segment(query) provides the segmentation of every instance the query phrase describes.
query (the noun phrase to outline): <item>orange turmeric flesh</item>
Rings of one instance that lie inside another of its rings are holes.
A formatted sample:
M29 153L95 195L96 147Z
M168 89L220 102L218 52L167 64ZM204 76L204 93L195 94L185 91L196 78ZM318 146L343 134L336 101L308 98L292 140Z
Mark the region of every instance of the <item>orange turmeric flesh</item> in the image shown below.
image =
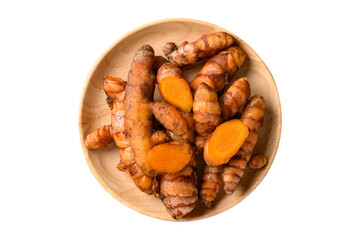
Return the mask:
M192 94L188 83L186 79L185 79L181 70L177 65L170 63L164 63L158 71L157 78L160 93L167 102L180 109L184 112L188 112L191 110L193 102Z
M193 157L193 150L191 146L187 143L178 141L174 141L169 143L160 144L154 147L149 153L148 161L149 165L155 172L160 173L173 173L178 172L184 169L190 162Z
M236 119L225 122L217 127L213 133L206 141L204 147L204 152L203 154L205 162L210 166L219 166L229 161L231 157L235 155L241 146L242 146L249 134L247 126L240 120Z

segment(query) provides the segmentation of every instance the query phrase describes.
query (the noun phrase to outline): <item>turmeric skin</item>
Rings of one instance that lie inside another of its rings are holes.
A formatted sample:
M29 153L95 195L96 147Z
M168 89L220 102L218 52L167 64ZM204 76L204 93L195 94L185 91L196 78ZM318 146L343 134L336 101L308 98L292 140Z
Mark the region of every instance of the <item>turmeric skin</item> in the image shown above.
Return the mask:
M157 75L157 73L160 67L166 63L169 63L169 61L165 58L161 56L155 56L154 59L153 66L152 66L154 74Z
M180 67L196 63L197 62L204 58L213 56L222 50L232 45L235 41L234 37L227 33L223 32L219 32L206 35L204 35L199 39L195 42L189 43L185 41L178 48L175 43L171 42L166 43L163 49L165 55L169 60L171 62L178 65Z
M214 130L222 121L221 116L221 111L216 92L210 87L205 83L201 83L196 90L194 96L193 110L194 114L195 128L198 134L196 138L195 145L199 153L202 149L206 140ZM214 178L208 178L214 175L211 173L207 174L207 170L215 172L218 171L220 174L220 167L212 167L206 166L203 175L203 181L201 186L199 195L205 205L209 207L218 194L219 190L216 184L213 183Z
M147 161L148 154L153 145L151 138L153 127L152 113L150 104L153 100L155 84L155 76L153 72L154 51L152 47L148 45L144 45L138 49L134 56L130 71L128 77L128 84L125 91L125 127L130 143L130 145L134 152L136 164L140 167L145 174L149 176L154 176L155 174L150 167Z
M188 128L185 120L182 116L180 112L173 106L169 104L164 101L160 102L156 102L152 103L152 112L155 118L167 129L171 131L175 134L180 136L186 134Z
M250 85L247 78L243 77L233 82L231 86L228 89L219 99L219 103L221 108L223 121L224 120L225 121L229 119L234 116L247 101L250 95Z
M186 134L182 135L178 135L174 133L170 130L167 130L167 132L171 139L175 141L181 141L185 142L194 143L195 139L195 125L192 112L186 112L188 113L182 112L181 113L182 117L184 118L187 126L187 130Z
M126 83L118 78L104 78L104 89L107 95L113 97L112 102L111 121L112 133L114 141L118 149L120 157L120 162L117 168L122 171L125 171L131 178L137 187L142 191L148 194L152 194L152 186L153 178L146 176L143 172L135 162L134 158L134 154L129 142L125 128L125 107L124 103L125 97L125 91ZM124 88L119 87L124 85Z
M265 101L263 97L253 96L245 106L240 120L247 126L249 130L249 134L244 143L239 150L224 167L222 174L222 178L224 183L224 189L227 194L232 194L237 187L239 182L243 176L244 171L251 156L254 147L257 141L258 131L261 126L263 122L264 113L265 109Z
M165 206L170 215L175 219L179 219L183 217L189 213L194 209L196 204L198 200L198 190L196 186L197 182L197 178L195 168L196 163L194 157L190 163L185 170L176 173L160 175L159 178L160 198Z
M193 128L192 116L191 112L186 113L184 112L180 112L173 106L169 104L164 101L160 102L156 102L152 103L152 111L154 116L167 130L168 135L174 140L179 141L186 141L193 142L195 138L194 133L192 128Z
M85 140L85 147L90 150L98 149L106 146L113 142L111 131L111 126L107 125L106 125L94 130L94 131L88 134Z
M151 137L152 144L155 146L159 144L162 144L168 142L170 139L170 137L164 132L160 130L156 130L158 131L154 131Z
M204 82L213 89L217 92L223 89L226 84L227 84L229 79L239 70L246 58L245 52L238 47L231 47L216 55L207 61L193 80L190 84L190 87L195 91L200 84L200 83Z
M221 177L222 166L210 166L206 165L203 172L202 179L202 183L200 189L199 195L202 202L206 207L211 208L214 200L215 200L218 194L223 183Z
M254 169L259 169L263 167L267 164L267 158L265 156L261 155L253 155L249 161L248 164L249 168Z
M196 132L201 136L205 137L212 133L216 127L222 122L221 115L221 111L216 92L210 87L205 83L201 83L195 92L194 97L193 109L195 125Z

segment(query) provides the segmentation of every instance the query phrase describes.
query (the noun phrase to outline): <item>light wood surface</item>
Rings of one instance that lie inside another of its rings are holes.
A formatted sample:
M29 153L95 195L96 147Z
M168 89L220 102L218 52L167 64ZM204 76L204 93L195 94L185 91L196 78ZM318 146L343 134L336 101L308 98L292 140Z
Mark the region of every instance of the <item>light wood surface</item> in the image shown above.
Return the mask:
M148 216L164 220L174 221L167 212L161 201L138 190L127 174L116 169L119 159L118 151L114 144L98 150L87 150L84 146L84 140L87 134L97 127L110 123L110 111L105 100L106 96L103 90L102 79L109 76L119 77L126 80L135 51L143 44L150 44L154 49L156 55L163 55L162 48L166 41L172 41L178 44L185 40L191 42L197 39L204 34L222 31L228 32L238 39L236 44L246 52L247 58L243 66L233 79L237 79L242 76L247 76L251 86L251 95L262 95L265 99L267 106L263 127L260 129L258 142L254 150L254 154L262 153L269 159L267 166L259 170L252 170L248 168L236 191L231 195L225 195L222 189L213 209L208 209L199 204L192 213L180 221L198 220L213 216L230 209L248 196L261 182L269 170L274 160L280 139L281 129L281 109L279 95L271 73L257 54L242 40L230 32L213 24L191 19L166 19L144 25L124 35L101 56L90 72L84 86L80 104L79 121L79 127L80 139L85 157L89 168L100 183L111 195L125 205L136 211ZM200 62L196 66L184 68L184 73L188 81L191 81L204 62ZM202 159L198 159L198 179L201 179L201 174L203 167ZM155 100L159 100L160 96L156 88ZM236 32L241 33L240 28Z

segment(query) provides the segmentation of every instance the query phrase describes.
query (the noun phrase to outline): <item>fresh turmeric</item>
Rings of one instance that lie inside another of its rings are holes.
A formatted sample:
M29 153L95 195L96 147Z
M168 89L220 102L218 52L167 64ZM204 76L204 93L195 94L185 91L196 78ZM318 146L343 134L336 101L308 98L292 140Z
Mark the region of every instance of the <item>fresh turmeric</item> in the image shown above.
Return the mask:
M214 200L215 200L218 194L223 183L221 177L222 166L212 166L206 165L203 172L202 178L202 182L199 193L200 198L202 202L206 207L211 208Z
M221 108L223 121L224 120L225 121L229 119L234 116L247 101L250 95L250 85L247 78L243 77L233 82L231 86L228 89L219 99L219 103Z
M179 219L191 212L195 207L198 200L198 190L196 186L197 182L197 178L195 168L196 163L194 157L190 163L185 170L176 173L160 175L159 178L159 187L160 191L159 196L166 208L170 215L175 219Z
M234 37L227 33L223 32L211 33L213 34L204 35L196 41L191 43L183 42L179 48L172 42L166 43L163 49L165 55L172 63L176 64L180 67L196 63L202 59L207 57L211 57L222 50L232 45L235 41Z
M191 145L187 143L178 141L172 141L174 142L165 143L157 145L149 152L148 162L151 168L156 172L161 174L168 173L173 173L178 172L182 170L189 164L193 157L194 153L193 149Z
M153 68L152 66L154 74L157 75L157 73L160 67L166 63L169 63L169 61L165 58L161 56L156 56L154 57Z
M136 164L140 167L145 174L149 176L154 176L155 174L150 167L147 160L149 151L153 146L151 139L153 128L153 124L152 113L150 104L153 100L155 84L155 76L153 72L154 51L152 47L148 45L144 45L138 49L134 56L130 71L128 77L128 84L125 91L125 127L130 141L130 145L134 152Z
M210 137L205 142L203 155L206 163L211 166L219 166L228 162L230 158L234 156L245 141L249 134L248 128L242 121L237 119L233 119L226 122L217 127Z
M203 81L217 92L223 89L226 84L227 84L229 79L239 70L245 60L246 56L244 51L240 48L235 46L227 49L221 52L210 59L206 62L194 79L190 83L190 87L195 91Z
M165 143L169 141L170 140L168 134L167 134L164 132L160 130L156 130L158 131L154 131L151 137L151 139L153 146L157 146L156 145Z
M267 159L264 155L260 155L261 154L257 155L253 155L250 160L249 159L248 166L252 169L259 169L263 167L267 164Z
M251 156L254 147L257 141L258 131L261 126L263 122L264 113L265 109L265 101L263 97L253 96L245 106L240 120L247 126L249 130L249 134L244 143L239 150L224 167L222 174L222 178L224 183L224 189L227 194L232 194L236 189L241 178L243 177L244 171Z
M94 130L94 131L88 134L85 140L85 147L90 150L98 149L106 146L113 142L113 140L111 132L111 127L110 125L106 125Z
M164 101L160 102L156 102L152 103L152 111L154 116L167 130L168 135L174 140L179 141L188 141L193 142L195 137L191 126L192 122L192 116L191 112L186 113L184 112L180 112L173 106L169 104Z
M177 141L181 141L185 142L194 143L195 139L195 125L192 112L184 113L186 112L181 112L181 114L185 120L188 128L187 129L187 133L183 135L177 135L171 131L169 130L167 130L167 134L169 135L172 140Z
M186 134L188 128L185 120L182 116L180 112L173 106L169 104L164 101L160 102L154 102L152 105L152 112L155 118L167 129L171 131L175 134L180 136Z
M105 78L103 82L104 84L104 89L108 97L112 99L111 123L112 131L112 135L115 143L118 148L119 153L120 157L120 162L117 168L120 170L124 171L130 176L137 187L142 191L148 194L152 194L152 186L153 178L146 176L143 172L135 162L134 158L134 154L129 142L125 128L125 107L124 103L125 97L125 91L126 83L119 78L112 78Z
M160 93L163 98L169 103L178 108L184 112L188 112L191 110L193 102L192 94L188 83L186 79L185 79L181 70L178 66L172 63L164 63L159 69L157 75L157 81L159 88Z
M207 138L222 121L221 116L221 111L216 92L210 87L205 83L201 83L196 90L194 96L193 110L194 114L195 128L198 134L195 141L195 145L198 151L201 151ZM219 191L216 184L213 183L214 178L209 178L210 174L212 176L214 175L211 173L207 174L207 170L215 172L218 171L220 174L220 167L213 167L205 166L203 176L203 180L202 184L200 188L200 197L205 205L209 207L213 201L216 197Z
M222 122L221 115L221 111L216 92L210 87L205 83L201 83L196 90L194 96L193 110L195 125L196 132L201 136L205 137L212 133L216 127Z
M199 152L202 151L203 148L206 141L208 137L209 136L204 137L204 136L197 135L195 141L195 146L196 148Z

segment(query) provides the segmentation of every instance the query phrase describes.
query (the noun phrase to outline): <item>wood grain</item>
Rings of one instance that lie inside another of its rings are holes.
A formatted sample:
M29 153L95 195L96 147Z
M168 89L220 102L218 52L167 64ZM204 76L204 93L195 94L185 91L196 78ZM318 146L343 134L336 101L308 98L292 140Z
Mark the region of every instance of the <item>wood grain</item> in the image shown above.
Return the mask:
M247 54L247 58L243 66L233 79L245 76L249 79L252 95L258 94L264 96L267 106L265 114L264 124L259 133L259 140L254 150L254 154L260 153L266 155L269 161L265 168L258 170L247 169L236 191L231 195L225 195L222 190L212 209L208 209L199 204L192 213L180 221L186 221L203 219L216 215L233 207L247 197L261 182L269 170L274 160L280 139L281 129L281 109L279 95L271 73L260 58L245 42L230 32L213 24L191 19L167 19L153 22L137 28L123 36L102 55L91 70L85 83L80 104L79 119L79 127L80 139L85 157L89 168L100 183L110 194L122 203L132 209L148 216L164 220L174 221L167 212L161 201L138 190L126 173L118 171L116 167L119 161L118 152L114 144L98 150L88 150L83 146L86 135L99 126L110 123L110 111L105 100L106 96L103 90L102 79L109 76L120 77L126 81L134 53L142 44L149 44L154 48L156 55L163 55L162 48L165 42L172 41L178 44L185 40L192 42L204 34L220 31L225 31L237 38L236 45L240 46ZM188 81L191 81L199 70L204 61L193 67L184 67L184 74ZM198 178L201 179L201 172L203 168L202 158L198 158ZM161 100L157 89L154 100Z

